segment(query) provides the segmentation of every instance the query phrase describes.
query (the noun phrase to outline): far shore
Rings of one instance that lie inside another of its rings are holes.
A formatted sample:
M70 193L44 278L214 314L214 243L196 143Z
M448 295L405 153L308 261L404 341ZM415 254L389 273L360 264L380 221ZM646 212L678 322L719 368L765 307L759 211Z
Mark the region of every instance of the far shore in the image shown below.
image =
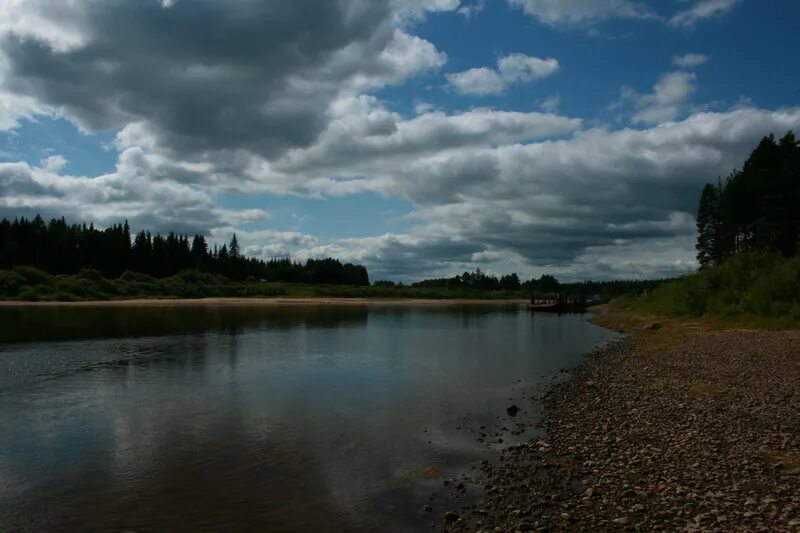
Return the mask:
M311 297L293 298L249 298L235 297L229 298L222 297L218 298L188 299L144 299L77 301L0 301L0 307L192 307L278 307L301 306L349 306L372 305L442 306L465 305L485 305L490 306L527 304L530 300L524 299L408 299Z

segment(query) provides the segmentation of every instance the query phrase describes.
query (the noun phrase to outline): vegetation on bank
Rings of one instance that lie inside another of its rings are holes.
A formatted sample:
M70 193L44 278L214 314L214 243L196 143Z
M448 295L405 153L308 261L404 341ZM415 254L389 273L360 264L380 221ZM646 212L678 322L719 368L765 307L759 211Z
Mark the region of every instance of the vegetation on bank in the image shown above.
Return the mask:
M410 287L417 288L429 288L455 290L457 291L466 289L484 291L524 291L528 296L535 295L545 297L577 297L590 298L595 297L610 298L625 294L639 294L646 290L651 290L667 280L633 280L587 281L563 283L553 276L545 273L539 277L525 281L521 281L516 273L499 277L485 274L478 269L473 273L468 272L448 278L429 279L414 283ZM375 284L386 284L394 286L392 282L379 282Z
M234 281L224 276L193 270L186 270L165 278L155 278L146 274L125 271L120 277L109 279L95 269L82 269L74 275L48 273L38 268L27 266L16 266L9 270L0 270L0 300L41 301L71 301L149 299L190 299L220 297L356 298L500 300L583 296L589 298L599 295L604 298L645 290L660 285L662 281L631 281L560 283L549 275L517 285L517 289L489 288L464 284L457 285L418 283L410 285L385 281L379 281L372 285L345 285L296 283L279 281L269 282L251 277L243 281Z
M722 264L704 268L694 274L673 282L665 284L640 297L627 297L619 299L615 304L631 308L635 311L677 317L739 318L743 319L764 318L800 321L800 257L786 258L772 252L749 252L738 254Z
M516 299L529 297L530 293L523 291L483 291L465 288L454 290L435 288L421 288L405 286L309 284L281 282L266 282L250 278L241 282L233 281L223 276L193 270L183 271L173 276L158 279L148 275L126 271L117 279L107 279L98 270L82 269L75 275L56 274L52 275L36 267L18 266L10 270L0 270L0 300L46 301L68 301L183 298L188 299L215 297L323 297L380 298L459 299Z
M39 215L31 219L0 220L0 300L64 301L152 298L267 297L331 297L461 299L506 299L572 297L611 297L630 292L639 292L657 286L661 281L620 281L563 283L547 274L523 282L516 273L498 276L477 270L447 278L423 280L409 285L383 280L371 285L365 266L341 262L332 258L310 259L303 263L277 257L267 261L247 256L242 252L236 235L226 244L210 247L202 235L190 237L172 232L166 235L141 231L134 236L127 222L100 229L91 224L68 224L63 218L46 221Z
M800 145L790 131L777 142L773 136L765 137L746 160L741 170L734 171L728 179L715 185L709 184L702 190L697 219L698 234L697 247L700 270L696 273L658 287L642 296L622 298L615 303L637 311L676 317L704 317L751 323L790 322L800 321L800 181Z

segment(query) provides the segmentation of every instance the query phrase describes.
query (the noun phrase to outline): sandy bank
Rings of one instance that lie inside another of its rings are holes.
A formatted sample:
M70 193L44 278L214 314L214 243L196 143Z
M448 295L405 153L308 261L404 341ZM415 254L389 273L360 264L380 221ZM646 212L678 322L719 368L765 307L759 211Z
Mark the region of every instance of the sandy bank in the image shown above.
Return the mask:
M53 306L70 307L195 307L210 306L223 307L227 306L244 307L316 306L349 306L372 305L390 306L397 305L441 306L448 305L485 305L490 306L527 304L528 300L429 299L393 299L371 298L342 298L321 297L317 298L216 298L194 299L143 299L69 302L56 302L0 301L0 307L49 307Z

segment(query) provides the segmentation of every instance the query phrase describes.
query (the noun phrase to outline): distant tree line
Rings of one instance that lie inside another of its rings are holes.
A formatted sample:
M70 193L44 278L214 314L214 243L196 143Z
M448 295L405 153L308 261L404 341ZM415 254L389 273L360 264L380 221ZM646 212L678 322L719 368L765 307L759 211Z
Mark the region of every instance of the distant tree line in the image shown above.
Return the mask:
M697 215L697 260L703 267L722 263L728 258L741 252L756 251L772 251L787 257L797 256L800 237L800 148L793 132L789 132L777 142L773 135L763 138L747 159L740 170L735 170L724 181L720 180L715 184L708 183L702 190Z
M0 223L0 270L22 265L34 266L51 274L74 274L85 268L95 269L108 278L117 278L126 271L145 274L157 278L169 277L187 269L225 276L235 281L243 281L249 278L310 284L369 285L368 271L364 266L341 262L331 258L308 260L304 263L294 262L287 258L265 261L243 255L235 233L228 244L210 247L203 235L195 235L191 238L172 232L166 235L142 231L133 236L127 222L102 229L95 228L93 224L68 224L63 217L46 222L39 214L34 219L19 218L12 221L4 218Z
M484 274L478 267L474 273L468 272L448 278L431 279L413 283L411 287L420 288L441 288L456 289L463 288L483 290L518 290L522 287L518 275L514 273L497 278L496 276Z
M655 279L653 280L622 280L600 281L585 281L561 284L561 292L567 295L590 297L598 295L602 298L611 298L623 295L634 294L641 294L651 290L671 280L669 279Z
M555 276L548 274L543 274L538 278L521 282L519 276L515 273L498 277L493 275L487 275L478 269L472 273L468 272L449 278L429 279L414 283L411 287L422 288L473 289L495 291L523 291L540 294L589 297L597 295L604 297L612 297L627 294L638 294L656 287L667 280L625 280L603 281L587 281L568 283L561 283ZM392 282L377 282L385 285Z

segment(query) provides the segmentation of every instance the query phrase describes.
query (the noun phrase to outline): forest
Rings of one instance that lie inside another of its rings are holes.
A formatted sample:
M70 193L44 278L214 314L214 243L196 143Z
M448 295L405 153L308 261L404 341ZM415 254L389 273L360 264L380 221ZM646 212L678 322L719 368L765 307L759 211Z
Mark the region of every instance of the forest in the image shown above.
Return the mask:
M773 135L763 138L744 163L742 168L734 171L723 181L706 184L701 193L697 215L697 259L701 266L719 265L732 256L741 252L771 251L786 257L793 257L797 255L800 236L800 147L793 133L789 132L777 142Z
M489 291L499 291L506 290L510 291L521 290L527 293L548 296L580 297L589 298L596 296L603 298L609 298L627 294L638 294L654 288L669 280L619 280L599 281L561 282L554 276L549 274L542 274L539 278L535 278L521 282L519 276L515 273L499 276L489 275L477 269L474 273L467 272L450 278L429 279L414 283L411 287L428 288L446 288L452 290L465 288Z
M726 179L705 185L700 196L697 215L697 259L701 267L697 273L659 287L644 297L618 302L638 310L672 316L713 317L759 325L763 321L800 321L800 167L800 146L791 131L778 140L772 135L762 139L745 161L741 169L734 170Z
M203 235L196 235L190 240L188 236L171 232L167 235L142 231L133 236L127 221L101 230L95 228L93 224L67 224L64 218L53 219L46 223L39 215L32 219L0 220L0 270L22 265L37 268L49 274L75 275L82 269L97 270L104 278L115 279L128 272L146 275L155 278L167 278L188 270L221 276L233 281L258 280L277 282L363 286L370 285L368 271L364 266L341 262L333 258L310 259L303 263L294 262L287 258L278 258L267 261L246 257L242 252L235 233L229 243L210 248Z

